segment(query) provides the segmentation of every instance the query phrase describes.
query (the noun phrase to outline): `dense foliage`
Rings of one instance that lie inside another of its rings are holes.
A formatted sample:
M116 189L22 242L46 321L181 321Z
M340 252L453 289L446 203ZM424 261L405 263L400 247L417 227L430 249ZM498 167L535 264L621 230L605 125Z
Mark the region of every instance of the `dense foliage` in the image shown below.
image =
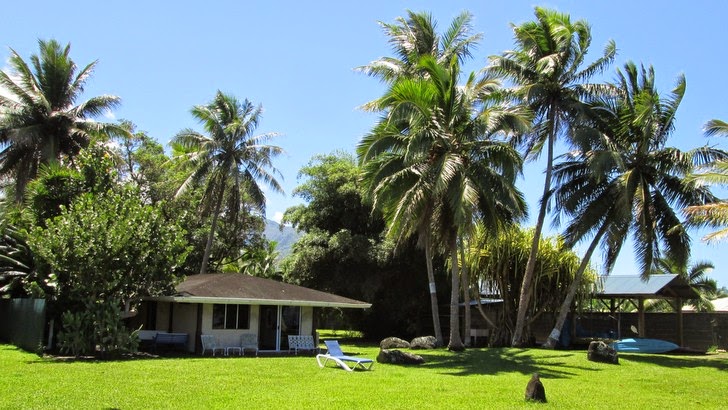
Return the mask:
M350 311L343 312L350 326L361 329L368 338L396 335L407 337L428 333L427 314L428 287L423 274L425 267L421 252L416 250L412 241L395 250L392 243L383 239L384 222L365 199L360 180L361 172L350 155L342 153L316 156L299 174L304 180L293 193L306 199L308 204L289 208L283 219L306 233L294 246L293 252L283 263L283 279L306 286L373 303L372 308L366 312Z

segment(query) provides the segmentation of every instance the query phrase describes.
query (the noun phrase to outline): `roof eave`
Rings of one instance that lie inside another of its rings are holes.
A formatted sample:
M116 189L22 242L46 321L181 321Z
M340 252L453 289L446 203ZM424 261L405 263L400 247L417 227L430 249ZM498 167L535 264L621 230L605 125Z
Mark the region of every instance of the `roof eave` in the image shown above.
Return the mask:
M234 304L257 305L303 306L308 307L327 307L368 309L373 305L369 303L328 302L320 301L292 300L264 299L244 298L238 298L183 296L158 296L145 298L145 300L180 303L205 304Z

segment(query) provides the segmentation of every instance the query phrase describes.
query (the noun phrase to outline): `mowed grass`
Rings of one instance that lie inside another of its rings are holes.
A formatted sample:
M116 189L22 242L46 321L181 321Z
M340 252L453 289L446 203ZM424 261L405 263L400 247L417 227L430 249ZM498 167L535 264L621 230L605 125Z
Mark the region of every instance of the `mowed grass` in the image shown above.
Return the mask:
M216 357L152 358L111 361L60 360L53 358L41 358L8 345L0 345L0 408L99 408L139 409L144 408L206 408L317 409L367 408L380 409L555 408L561 409L728 408L728 355L687 356L621 354L619 366L587 361L585 351L552 351L537 349L470 349L462 353L451 353L446 350L418 351L428 362L416 368L375 363L372 371L346 372L337 368L319 368L313 356L220 358ZM524 402L525 387L533 372L540 372L549 403L541 404ZM375 359L378 350L377 346L341 341L345 352Z

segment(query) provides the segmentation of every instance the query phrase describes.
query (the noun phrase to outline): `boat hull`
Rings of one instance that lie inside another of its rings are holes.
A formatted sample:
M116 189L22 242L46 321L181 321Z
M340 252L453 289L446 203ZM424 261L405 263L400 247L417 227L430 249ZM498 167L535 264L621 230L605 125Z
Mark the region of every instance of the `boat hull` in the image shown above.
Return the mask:
M628 339L624 339L613 342L612 347L619 352L642 353L662 353L671 351L679 348L679 346L671 342L657 339L632 338Z

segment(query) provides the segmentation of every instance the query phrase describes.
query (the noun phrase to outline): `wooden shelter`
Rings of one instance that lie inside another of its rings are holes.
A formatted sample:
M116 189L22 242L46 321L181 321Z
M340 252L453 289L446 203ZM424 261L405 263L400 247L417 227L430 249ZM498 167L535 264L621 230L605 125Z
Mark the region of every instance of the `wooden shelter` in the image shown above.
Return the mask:
M632 303L638 310L638 337L646 337L645 328L644 301L648 299L667 299L676 310L677 318L677 336L680 346L684 346L683 329L683 316L681 308L684 299L693 299L699 296L682 277L675 274L650 275L645 281L638 275L619 275L601 276L597 279L593 293L593 298L600 300L604 303L609 302L607 306L613 314L617 312L624 303Z

